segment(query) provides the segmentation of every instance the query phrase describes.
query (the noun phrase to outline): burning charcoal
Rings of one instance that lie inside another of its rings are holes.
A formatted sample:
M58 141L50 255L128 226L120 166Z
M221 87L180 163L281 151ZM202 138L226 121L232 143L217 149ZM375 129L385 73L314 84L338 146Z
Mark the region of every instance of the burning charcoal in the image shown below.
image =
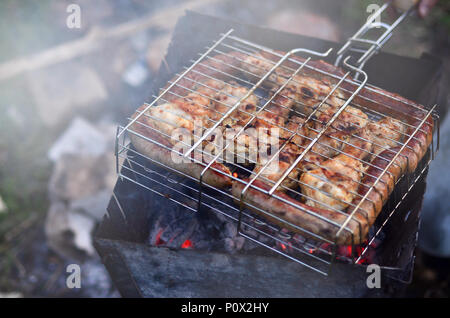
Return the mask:
M255 249L259 247L261 247L256 243L254 242L249 240L245 240L244 244L242 248L245 251L250 251Z
M214 213L214 217L218 219L218 222L225 223L231 222L230 221L230 219L226 216L221 213Z
M167 242L166 246L170 247L177 248L181 247L183 243L190 238L198 226L198 224L195 218L188 219L184 218L186 219L181 219L177 220L164 229L163 234L162 232L161 238L166 242Z
M209 246L209 242L205 240L195 240L195 238L192 239L193 244L193 248L200 250L207 250Z
M274 241L272 237L265 234L258 233L257 237L256 238L258 241L264 244L271 245L275 242Z
M237 236L239 237L235 237L233 240L236 250L239 251L243 248L245 242L245 238L241 236Z
M224 241L224 247L226 251L230 253L234 253L235 251L235 245L234 241L230 238L225 238Z
M198 225L195 218L183 216L179 216L181 210L175 209L169 209L166 213L160 214L154 214L159 217L153 225L150 231L149 238L149 244L157 246L163 245L178 248L188 239L191 237Z
M224 229L225 238L226 237L232 238L236 237L237 233L237 228L236 224L230 223L226 223Z
M303 237L303 236L299 234L295 234L294 237L294 239L297 243L302 244L307 240Z
M244 226L243 225L242 230L246 235L253 237L255 237L259 234L258 233L257 231L253 229L248 227L249 226Z

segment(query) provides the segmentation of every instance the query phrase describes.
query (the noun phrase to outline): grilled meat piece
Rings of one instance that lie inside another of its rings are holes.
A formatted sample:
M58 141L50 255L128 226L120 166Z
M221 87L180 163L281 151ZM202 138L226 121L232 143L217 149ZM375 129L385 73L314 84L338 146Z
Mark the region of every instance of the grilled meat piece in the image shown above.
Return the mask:
M332 207L338 210L342 210L348 207L357 195L360 182L367 168L369 162L373 159L371 155L374 152L376 156L382 151L396 145L401 138L404 131L404 126L398 121L389 117L387 117L377 122L371 122L362 130L357 134L351 137L347 146L343 148L343 153L338 155L331 160L327 160L321 163L318 168L309 171L303 174L300 179L302 191L303 193L314 200L309 199L306 204L317 207L321 205L324 206Z
M199 177L203 167L199 162L208 163L221 149L220 140L215 140L214 136L226 127L226 122L209 136L203 144L204 148L199 159L198 152L194 150L189 161L179 156L203 135L205 129L212 127L217 117L219 101L226 95L235 102L249 91L244 88L232 89L223 82L211 80L206 82L202 86L183 97L173 98L169 102L151 107L131 126L132 133L130 137L134 146L142 153L148 156L195 177ZM230 179L219 172L211 170L204 177L204 182L221 187L230 185ZM250 105L255 110L258 100L251 94L248 98L233 115L239 117L237 121L245 121L248 115L240 111L246 108ZM229 169L221 163L214 163L211 168L221 171L226 174L231 174ZM134 119L148 106L144 105L133 115ZM146 140L142 137L150 137L161 145ZM229 97L233 94L238 96ZM194 157L197 163L193 162Z
M337 131L331 128L329 132L322 135L317 143L313 146L311 150L306 153L301 163L303 170L310 170L314 169L319 166L322 162L330 159L340 153L343 147L345 141L349 139L350 135L345 132ZM311 127L309 128L308 135L309 138L304 142L304 147L307 147L310 142L317 136L321 125L316 124L312 125L316 128Z
M303 192L308 198L306 204L314 207L331 208L338 210L343 210L351 203L357 191L361 179L365 170L363 159L367 157L372 147L371 143L363 139L357 138L360 135L367 138L367 134L363 129L359 134L350 138L349 144L344 147L343 152L332 159L322 162L318 168L303 173L300 179L300 186Z
M278 100L283 100L284 105L289 104L289 108L295 109L303 114L308 115L316 109L315 116L321 123L327 123L345 102L347 99L338 87L331 95L334 84L326 80L321 80L305 75L297 74L285 87L279 94ZM360 110L352 106L348 105L332 125L334 128L343 130L352 133L366 126L369 121L367 115ZM275 62L264 58L261 54L256 56L249 56L241 63L241 67L250 73L260 77L264 76L273 66ZM293 73L282 66L276 68L263 85L273 88L277 88L284 84Z
M369 138L373 144L373 154L372 159L377 156L383 151L389 148L397 147L401 145L401 141L406 135L406 128L404 124L397 120L390 117L386 117L376 122L372 122L367 125L368 130L369 134Z
M371 122L365 113L349 104L327 131L305 156L303 161L283 183L282 187L294 187L300 172L305 171L300 179L303 193L315 186L307 205L292 198L277 190L272 197L250 187L243 198L254 205L319 235L332 239L338 228L330 225L323 218L342 224L347 218L346 214L328 209L350 210L366 192L395 156L395 162L382 177L366 201L362 202L360 210L348 224L349 232L343 231L338 239L338 244L352 244L363 240L398 178L407 170L414 171L431 141L433 129L432 117L424 118L427 112L423 107L394 94L367 85L352 101L363 108L398 118L403 118L408 127L389 117L377 122ZM132 144L141 154L198 179L205 166L193 161L174 163L172 158L174 146L186 137L188 147L229 110L248 90L231 81L237 77L246 77L252 84L273 67L280 55L272 52L247 54L235 51L207 58L196 66L163 96L164 103L149 109L130 128ZM291 165L337 112L358 85L346 80L331 95L335 82L332 78L318 74L317 69L340 76L345 73L323 61L311 61L307 63L316 70L305 68L288 82L294 69L300 66L292 60L306 61L293 56L271 74L261 87L273 93L279 90L280 85L287 84L259 114L255 120L251 116L259 111L258 98L251 94L219 127L219 131L232 130L233 138L251 120L245 131L237 137L235 153L246 156L253 145L260 146L256 131L262 128L262 135L286 145L276 159L274 167L269 166L254 184L263 189L270 189L268 183L278 180L286 169ZM231 185L230 171L225 165L215 162L204 176L202 181L220 188ZM303 119L311 115L307 125L303 125L300 133L290 139L292 121L287 120L295 112ZM258 172L273 152L255 156L256 167L254 173ZM216 153L217 141L213 132L205 141L203 146L209 146L212 154ZM238 197L245 184L233 181L233 194ZM280 127L280 135L274 138L270 129ZM136 118L147 108L144 104L132 117ZM200 123L204 130L195 131L196 122ZM406 142L408 146L401 151L399 142ZM276 196L294 204L290 205L278 200ZM421 130L415 129L424 120ZM170 138L174 133L178 133L178 137ZM370 150L376 155L367 156ZM233 155L233 162L239 158ZM326 209L316 207L322 204Z
M299 117L294 116L289 120L284 129L278 132L278 136L274 140L274 136L260 136L260 150L264 150L264 148L261 149L261 141L270 141L267 144L267 152L261 151L258 155L258 160L253 173L255 175L261 172L260 177L262 181L275 183L280 179L285 172L295 161L302 151L302 145L304 142L304 137L307 132L304 119ZM278 190L284 191L288 188L296 187L298 181L299 169L293 169L282 183Z
M214 95L215 99L211 101L216 111L213 115L211 119L218 120L243 97L248 93L248 89L242 86L238 86L236 82L232 82L225 85ZM251 117L256 111L258 107L259 99L253 94L252 94L243 100L236 110L227 118L225 120L223 124L231 126L238 125L243 125L249 121Z

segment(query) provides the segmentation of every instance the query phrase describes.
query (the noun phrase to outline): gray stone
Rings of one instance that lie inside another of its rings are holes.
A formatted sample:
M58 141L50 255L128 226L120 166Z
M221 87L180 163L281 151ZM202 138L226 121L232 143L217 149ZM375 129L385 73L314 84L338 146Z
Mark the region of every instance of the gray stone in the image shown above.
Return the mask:
M230 253L236 252L235 251L235 245L233 239L232 239L228 237L224 239L224 246L226 251Z
M234 238L237 234L237 228L236 224L233 223L228 221L225 225L225 235L230 238Z
M61 202L54 202L50 207L47 216L45 226L45 232L49 246L56 252L62 256L68 258L79 258L82 254L79 253L82 252L90 256L94 255L95 251L92 242L92 232L95 226L95 221L90 217L77 211L70 211L65 204Z
M3 213L5 213L7 211L7 207L3 200L1 196L0 197L0 214Z
M40 70L34 72L29 75L29 86L37 105L38 110L44 124L51 126L55 126L67 119L71 115L94 104L106 99L108 95L105 86L97 73L92 69L78 63L72 62L59 64Z
M108 139L102 131L84 119L77 116L71 123L64 133L57 139L48 152L48 157L54 162L58 161L64 154L73 154L83 156L85 155L90 156L98 156L106 152L108 148L113 145L108 143Z
M70 201L88 197L105 189L111 189L111 179L116 176L115 169L115 160L112 154L108 153L100 156L85 156L81 157L76 155L67 154L62 156L55 166L49 184L49 195L52 200L63 200Z
M82 212L88 215L97 221L101 221L102 218L106 211L106 208L111 197L111 191L107 189L101 191L90 196L87 196L79 199L73 200L70 204L70 210Z

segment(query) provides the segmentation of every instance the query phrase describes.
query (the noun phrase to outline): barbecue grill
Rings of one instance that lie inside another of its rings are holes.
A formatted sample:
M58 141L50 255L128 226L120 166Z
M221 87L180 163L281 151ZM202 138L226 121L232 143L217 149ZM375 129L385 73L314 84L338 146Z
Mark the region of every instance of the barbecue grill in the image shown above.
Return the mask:
M439 145L439 138L434 138L427 152L413 173L404 174L396 182L395 188L380 215L372 225L366 241L344 245L336 243L343 232L353 233L347 226L371 191L376 191L374 187L382 178L397 156L402 156L402 151L422 128L427 119L431 119L438 136L438 118L434 107L420 109L414 104L404 104L422 113L414 126L406 120L407 114L398 114L397 119L411 128L388 163L358 203L352 204L346 212L334 211L344 215L344 222L337 223L288 200L277 191L281 187L290 196L299 200L305 199L305 193L285 187L283 182L307 153L313 151L314 144L321 145L320 138L346 108L350 106L363 110L370 118L379 119L385 116L383 112L369 107L370 101L363 92L382 94L377 87L368 84L371 65L368 59L377 52L390 36L391 32L410 12L405 12L393 25L375 24L376 13L334 56L331 49L293 49L284 54L245 38L251 28L234 25L236 30L228 29L187 67L165 86L164 81L174 74L174 69L163 69L160 83L154 86L165 87L146 107L152 107L177 95L180 90L189 90L185 83L196 81L192 74L202 77L208 77L217 81L224 80L199 71L199 66L204 70L209 69L206 61L215 59L218 54L225 55L234 50L259 59L261 50L273 57L261 61L272 63L272 68L262 75L253 74L242 78L233 74L222 75L250 89L248 95L237 99L237 103L226 105L229 109L191 144L187 145L187 151L178 154L189 159L191 153L204 153L201 146L219 125L230 116L251 93L257 94L262 101L254 118L268 106L289 82L295 81L295 75L305 72L310 75L318 74L334 84L332 91L312 113L298 113L309 121L316 121L315 113L320 111L320 107L327 104L328 97L339 88L348 94L329 122L319 130L293 164L286 170L281 178L275 181L263 179L271 187L265 188L255 186L255 181L264 177L262 173L270 161L257 173L244 166L229 162L233 174L232 179L243 184L243 193L249 189L253 189L287 204L292 205L315 218L319 218L335 227L332 240L329 236L314 233L306 228L287 221L259 207L244 202L242 194L238 205L230 191L212 186L190 175L157 161L137 151L128 138L131 134L164 148L158 141L142 135L132 129L134 123L140 123L141 116L147 116L143 111L126 125L118 128L116 143L117 170L119 174L118 189L123 188L123 182L139 186L150 197L162 197L170 207L174 204L182 206L186 213L211 213L223 216L235 225L243 237L326 276L333 265L342 263L365 264L381 261L385 268L394 272L411 266L412 249L414 248L420 202L411 202L411 192L417 191L416 183L423 183L427 168ZM386 236L393 235L391 225L402 226L399 222L404 222L405 233L409 233L408 228L412 228L414 239L397 237L398 242L391 244L386 250L395 249L398 258L407 259L401 264L392 260L392 253L385 257L378 255L380 259L372 259L368 256L380 241L386 241ZM108 212L120 210L127 227L139 227L137 220L144 220L145 216L139 217L130 225L129 207L123 207L123 200L114 194ZM341 76L316 67L313 60L318 57L332 59L348 71ZM265 84L272 80L274 72L281 69L288 74L275 93L270 94ZM218 173L223 173L212 165L223 157L221 152L210 157L207 162L193 158L195 162L203 166L203 171L214 170ZM385 31L377 40L368 40L363 38L366 31L378 25ZM431 78L436 69L431 60L424 59L423 64L417 65L417 70L426 69ZM103 246L106 233L111 230L111 225L106 224L101 227L97 246ZM142 241L144 235L139 230L133 236L125 235L131 241ZM395 97L384 95L386 102L382 107L391 108L389 101L393 103L399 102ZM170 57L177 51L172 48L169 52L166 60L175 61L180 64L179 57ZM315 40L307 42L319 46L330 46L329 42ZM404 254L397 251L405 246L405 239L408 243ZM300 132L289 131L292 140ZM354 43L365 44L366 48L354 47ZM286 44L271 47L285 50ZM385 4L377 14L381 13L389 6ZM229 150L231 146L225 145L222 150ZM217 29L230 23L222 23ZM298 59L298 53L302 53L302 59ZM233 157L239 157L238 153L233 153ZM283 145L278 150L279 154L283 149ZM415 225L408 227L409 221ZM368 71L362 71L363 65ZM242 176L248 177L246 182ZM335 148L338 153L343 151Z

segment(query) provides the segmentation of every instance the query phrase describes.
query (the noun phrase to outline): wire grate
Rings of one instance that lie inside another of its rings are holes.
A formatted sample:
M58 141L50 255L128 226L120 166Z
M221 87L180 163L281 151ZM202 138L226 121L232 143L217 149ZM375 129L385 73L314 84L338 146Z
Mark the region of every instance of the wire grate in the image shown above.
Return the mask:
M233 35L233 30L229 30L163 88L160 94L130 117L127 125L118 129L116 141L117 170L120 176L185 207L194 213L203 207L226 216L236 224L241 235L314 270L326 275L330 265L337 259L359 264L386 223L427 168L430 160L413 163L408 153L417 153L417 161L430 152L432 159L439 146L439 137L425 145L422 136L438 135L439 120L434 106L429 109L367 84L368 76L361 68L365 62L378 49L378 44L355 66L351 64L351 56L338 58L346 72L326 68L316 59L328 57L331 51L317 52L305 49L296 49L284 54ZM368 232L374 222L372 210L378 215L376 193L386 202L387 198L381 188L397 198L393 209L381 227ZM303 222L295 222L273 207L301 215ZM336 253L343 245L351 247L349 254ZM262 146L266 152L257 151L252 157L251 148ZM365 133L371 129L386 132L377 135ZM211 183L211 175L227 184ZM182 163L173 163L166 157L169 153L177 160ZM332 177L344 178L347 183L337 183ZM336 195L336 189L342 189L346 196ZM349 50L346 44L338 54L343 54ZM332 164L343 170L336 172L330 168ZM259 129L259 136L252 135L255 128ZM271 147L274 139L277 146L274 151ZM278 170L272 172L274 164Z

